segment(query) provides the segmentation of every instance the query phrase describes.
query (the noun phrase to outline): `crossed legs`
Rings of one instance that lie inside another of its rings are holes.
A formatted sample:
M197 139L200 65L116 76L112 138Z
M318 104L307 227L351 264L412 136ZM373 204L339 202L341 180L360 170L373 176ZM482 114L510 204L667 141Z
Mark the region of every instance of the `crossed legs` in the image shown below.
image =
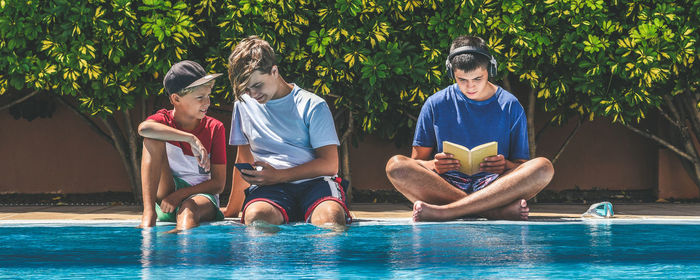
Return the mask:
M544 188L552 179L554 172L551 162L545 158L536 158L526 162L504 174L484 189L468 195L448 183L434 172L425 168L415 160L404 156L399 155L391 158L387 164L386 171L390 180L397 190L414 203L414 220L447 220L469 215L481 216L493 219L526 220L529 212L526 200L532 198Z

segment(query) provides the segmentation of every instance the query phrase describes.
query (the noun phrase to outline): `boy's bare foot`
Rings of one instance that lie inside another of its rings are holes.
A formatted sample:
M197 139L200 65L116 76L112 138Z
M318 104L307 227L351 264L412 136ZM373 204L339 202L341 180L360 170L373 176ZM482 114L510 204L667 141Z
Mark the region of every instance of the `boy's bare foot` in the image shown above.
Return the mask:
M519 199L505 206L484 212L479 215L491 220L528 220L529 214L529 209L526 200L522 199ZM446 220L448 219L439 207L440 206L433 205L420 201L415 201L413 208L413 222L426 221L435 221Z
M437 209L437 206L433 205L420 201L415 201L413 208L413 222L426 221L431 221L446 220L442 216L439 209Z
M142 221L138 228L146 228L155 226L156 222L156 215L154 214L148 214L144 213L142 216Z
M183 230L175 228L176 229L173 229L165 232L168 234L177 234L181 232L183 232Z
M522 221L528 220L529 214L529 208L525 199L520 199L513 202L502 207L487 211L480 215L490 220L516 220L514 221L524 220Z

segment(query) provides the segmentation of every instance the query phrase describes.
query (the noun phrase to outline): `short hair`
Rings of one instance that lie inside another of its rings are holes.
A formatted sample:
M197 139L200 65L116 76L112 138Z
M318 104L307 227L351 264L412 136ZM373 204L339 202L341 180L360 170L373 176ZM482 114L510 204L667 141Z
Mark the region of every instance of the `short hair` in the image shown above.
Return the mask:
M450 62L453 70L455 69L459 69L465 72L469 72L479 68L489 69L490 61L488 58L482 55L473 53L464 53L453 57ZM490 52L484 40L480 37L463 35L454 39L450 48L450 54L457 48L468 46L482 49L487 52Z
M235 98L239 101L245 89L245 85L247 84L252 73L258 71L267 74L271 72L272 68L277 63L275 54L273 49L268 42L254 35L246 38L238 43L228 58L228 73Z

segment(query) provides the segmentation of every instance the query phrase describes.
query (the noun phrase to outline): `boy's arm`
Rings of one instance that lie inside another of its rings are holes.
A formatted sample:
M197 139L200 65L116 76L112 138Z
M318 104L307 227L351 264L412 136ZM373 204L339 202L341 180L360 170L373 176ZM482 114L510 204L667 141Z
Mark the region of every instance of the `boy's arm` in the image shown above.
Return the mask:
M214 194L218 194L223 191L226 178L226 164L215 164L211 166L211 179L205 181L199 184L189 187L180 189L168 195L161 201L160 206L162 211L168 213L174 212L177 206L185 199L194 194L203 193Z
M433 151L432 147L413 146L412 151L411 158L415 159L418 163L424 167L429 170L434 170L440 174L453 170L459 170L460 164L458 160L454 159L452 154L446 153L441 153L435 154L434 158L430 158Z
M143 137L165 141L176 141L189 143L192 148L192 152L198 160L198 164L206 170L209 171L209 159L206 148L201 143L199 139L195 135L166 125L153 120L144 120L138 127L138 133Z
M228 202L225 208L220 209L225 217L237 217L242 208L245 196L243 191L251 185L241 177L240 171L237 168L233 167L233 176L231 190ZM254 159L250 150L250 145L238 145L235 163L252 163Z
M241 170L243 179L252 184L261 185L270 185L280 183L290 182L303 179L313 178L321 176L333 176L337 174L338 168L338 156L337 145L327 145L315 149L315 159L300 165L287 169L276 169L265 162L255 162L254 165L263 167L262 171L250 170Z

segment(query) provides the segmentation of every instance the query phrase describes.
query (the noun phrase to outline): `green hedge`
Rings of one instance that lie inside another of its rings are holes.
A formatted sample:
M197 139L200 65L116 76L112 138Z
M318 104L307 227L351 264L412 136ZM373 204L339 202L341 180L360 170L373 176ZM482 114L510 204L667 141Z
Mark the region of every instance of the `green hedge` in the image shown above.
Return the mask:
M226 57L236 43L248 35L256 34L271 42L280 55L283 72L292 80L325 96L339 110L339 130L344 131L348 123L345 112L351 112L359 131L408 141L413 133L414 120L426 96L451 83L443 74L444 62L451 39L460 34L475 34L485 38L499 61L499 80L507 77L527 83L537 93L539 108L557 112L554 118L561 122L571 113L593 117L607 114L617 120L631 120L644 117L644 112L663 103L663 95L686 88L698 88L697 44L700 10L698 1L570 0L523 1L465 0L461 1L413 0L387 1L357 0L318 1L226 1L218 0L174 2L157 0L132 1L120 0L111 1L99 0L77 1L55 0L29 1L1 0L0 9L0 93L39 90L78 99L84 112L98 116L133 108L136 96L162 94L161 77L176 60L189 59L200 62L212 71L225 72ZM231 102L230 86L219 82L220 102Z

